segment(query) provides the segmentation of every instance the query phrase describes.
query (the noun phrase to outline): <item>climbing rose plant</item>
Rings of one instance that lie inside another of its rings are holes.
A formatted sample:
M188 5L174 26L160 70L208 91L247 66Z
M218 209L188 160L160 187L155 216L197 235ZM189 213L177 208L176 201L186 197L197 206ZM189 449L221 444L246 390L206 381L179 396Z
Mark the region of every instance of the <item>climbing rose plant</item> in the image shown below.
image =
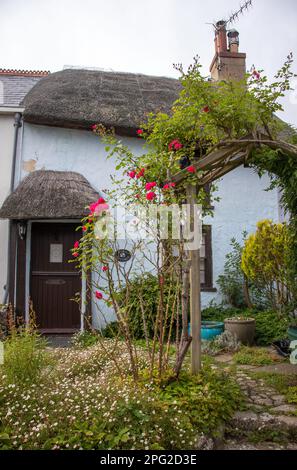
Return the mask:
M251 71L242 81L214 82L207 80L202 74L198 58L185 72L181 65L175 66L180 73L181 91L169 114L162 113L150 114L136 133L135 138L144 139L144 154L136 155L122 141L117 138L113 129L106 129L100 124L93 124L92 131L105 142L108 158L115 157L117 173L112 178L115 188L107 192L108 203L99 201L90 207L90 214L83 222L83 236L73 253L79 269L96 271L102 273L102 266L108 266L106 283L102 289L99 281L93 282L90 291L98 300L103 301L114 310L128 349L134 378L139 377L139 364L129 326L129 294L131 270L123 270L115 257L115 247L104 240L97 240L95 227L100 220L108 211L108 206L117 195L126 206L138 202L144 206L180 204L185 201L186 189L189 185L199 186L199 179L205 174L195 166L196 162L206 154L227 142L237 143L248 135L257 143L263 132L270 143L276 141L285 125L274 114L282 110L280 100L290 89L290 80L294 75L291 70L293 61L291 53L284 64L270 84L262 71ZM179 335L178 312L182 312L182 333L177 345L177 356L175 366L177 376L191 340L188 335L189 277L184 246L179 246L178 262L171 257L172 242L163 242L158 237L154 240L158 257L162 258L161 254L166 253L166 261L153 266L158 280L158 311L152 350L147 336L147 345L150 362L150 378L154 375L156 357L159 378L168 372L169 356L164 356L164 350L168 351L169 341L164 349L164 322L167 315L176 320ZM281 144L279 149L277 145L253 145L248 157L259 173L266 171L275 174L274 184L282 188L284 205L291 210L291 228L297 235L297 203L294 188L297 184L297 146ZM181 287L173 303L164 305L164 285L167 281ZM196 199L204 208L204 214L209 213L209 196L201 186ZM119 305L117 291L123 284L127 288L126 303ZM132 255L136 260L139 249L145 257L143 245L133 246ZM182 182L176 185L173 177L181 170L185 173ZM283 163L281 172L276 171L279 163ZM290 175L284 170L289 167ZM294 257L297 261L297 249ZM117 272L117 281L113 278ZM288 150L290 159L288 164Z

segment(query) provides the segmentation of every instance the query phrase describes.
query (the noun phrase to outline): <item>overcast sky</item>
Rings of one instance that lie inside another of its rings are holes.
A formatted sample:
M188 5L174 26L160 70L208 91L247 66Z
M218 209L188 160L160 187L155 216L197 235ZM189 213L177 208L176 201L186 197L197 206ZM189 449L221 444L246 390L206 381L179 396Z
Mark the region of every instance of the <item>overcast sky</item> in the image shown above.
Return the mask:
M207 24L227 17L234 10L238 10L239 0L41 0L0 0L0 68L32 69L56 71L61 69L66 65L74 65L178 77L172 67L172 63L181 62L187 66L194 55L199 54L206 75L214 52L214 34L212 26ZM264 69L271 78L291 50L295 54L297 72L297 0L253 0L253 7L233 25L240 31L240 50L247 53L247 68L254 64L258 68ZM286 99L284 118L297 126L297 92ZM297 78L295 84L297 90Z

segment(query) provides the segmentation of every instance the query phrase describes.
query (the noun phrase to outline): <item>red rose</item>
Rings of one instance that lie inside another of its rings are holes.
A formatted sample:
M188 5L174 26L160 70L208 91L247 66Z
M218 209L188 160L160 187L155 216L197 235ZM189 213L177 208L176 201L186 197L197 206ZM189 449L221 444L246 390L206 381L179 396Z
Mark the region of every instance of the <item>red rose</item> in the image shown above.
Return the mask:
M128 176L133 179L134 177L135 179L136 173L133 169L133 171L128 172Z
M102 293L101 293L98 291L95 292L95 297L99 300L101 300L103 297Z
M146 183L145 188L148 192L149 191L156 186L156 182L148 182L150 183Z
M172 141L169 145L169 150L179 150L184 147L183 146L179 141L179 140L176 139Z
M196 168L194 166L191 166L187 167L187 170L188 172L193 174L196 173Z
M91 127L92 130L96 130L97 126L96 124L93 124Z
M140 136L142 135L144 131L142 129L138 129L137 131L137 135L141 135Z
M109 271L108 270L108 266L104 266L101 268L103 272Z
M87 227L84 225L82 228L83 232L86 232L87 231Z
M168 189L173 188L177 185L174 183L167 183L169 184L165 184L163 188L163 190L170 190Z
M143 167L136 175L137 180L138 179L144 176L145 170Z
M156 193L155 193L151 191L146 194L146 199L149 201L151 201L155 199L156 197Z
M79 248L79 241L75 241L74 246L74 248L77 248L75 249Z

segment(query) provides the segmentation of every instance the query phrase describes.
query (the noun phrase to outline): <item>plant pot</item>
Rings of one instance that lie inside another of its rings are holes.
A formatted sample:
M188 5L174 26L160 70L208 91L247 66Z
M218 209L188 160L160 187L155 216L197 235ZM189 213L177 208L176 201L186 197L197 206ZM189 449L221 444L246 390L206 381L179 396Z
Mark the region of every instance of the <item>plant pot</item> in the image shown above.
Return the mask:
M201 338L202 340L206 340L208 341L213 339L223 333L224 329L224 323L220 322L212 321L202 321L201 324ZM189 325L189 335L190 333L190 323Z
M231 318L229 319L225 319L224 324L225 322L225 330L230 332L237 337L238 341L240 341L244 345L254 345L255 329L255 319L249 318L248 319L242 318Z
M290 326L287 331L288 335L288 338L292 341L297 340L297 326Z

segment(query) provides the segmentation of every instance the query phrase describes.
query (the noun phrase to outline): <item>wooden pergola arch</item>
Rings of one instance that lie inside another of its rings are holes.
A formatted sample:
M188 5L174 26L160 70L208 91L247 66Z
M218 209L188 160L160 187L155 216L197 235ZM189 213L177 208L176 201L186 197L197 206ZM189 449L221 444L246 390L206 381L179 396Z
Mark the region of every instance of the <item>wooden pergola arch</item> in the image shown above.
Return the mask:
M191 207L192 212L197 196L197 189L204 187L205 185L213 182L243 164L247 164L250 156L253 149L265 146L275 150L279 150L286 155L297 157L297 146L293 145L281 140L273 140L268 136L264 134L259 134L255 135L248 135L241 139L237 140L224 140L219 143L204 156L192 164L197 171L197 185L187 184L189 174L186 170L182 170L171 177L171 181L177 184L186 183L187 202ZM201 299L200 276L200 250L190 250L188 262L189 270L190 295L191 343L191 370L194 375L199 373L201 368ZM184 350L181 354L182 358L190 345L185 344Z

